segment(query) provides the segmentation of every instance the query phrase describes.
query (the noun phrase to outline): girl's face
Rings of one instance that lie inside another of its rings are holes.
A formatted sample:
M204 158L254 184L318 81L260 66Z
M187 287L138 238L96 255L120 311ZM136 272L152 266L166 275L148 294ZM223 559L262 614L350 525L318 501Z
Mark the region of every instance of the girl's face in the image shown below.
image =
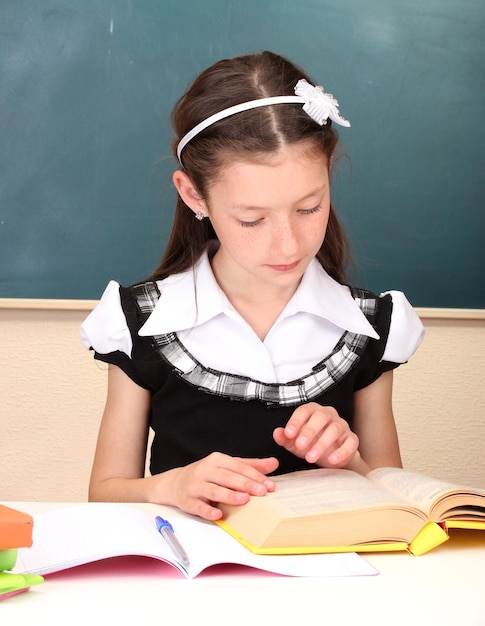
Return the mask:
M220 247L213 260L214 272L224 288L231 284L235 289L260 289L291 293L295 291L307 266L319 250L325 237L330 207L329 168L327 160L323 154L317 156L304 145L287 146L276 155L262 161L232 162L221 171L217 179L210 187L203 207L209 217L220 242Z

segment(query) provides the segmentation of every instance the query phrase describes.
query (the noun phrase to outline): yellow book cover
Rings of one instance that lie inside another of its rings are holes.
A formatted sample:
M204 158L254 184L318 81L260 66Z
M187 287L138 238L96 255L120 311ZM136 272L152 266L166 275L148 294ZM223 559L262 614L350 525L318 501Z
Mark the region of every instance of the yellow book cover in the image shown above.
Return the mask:
M485 521L457 520L450 520L446 522L446 526L449 530L454 528L458 529L481 530L485 530Z

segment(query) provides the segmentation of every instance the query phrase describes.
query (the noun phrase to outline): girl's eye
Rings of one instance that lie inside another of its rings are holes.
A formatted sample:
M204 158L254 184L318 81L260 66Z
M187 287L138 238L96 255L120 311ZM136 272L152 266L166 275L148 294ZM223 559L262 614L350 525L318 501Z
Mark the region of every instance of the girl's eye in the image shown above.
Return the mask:
M242 227L246 227L248 228L257 226L262 220L260 219L253 221L250 222L242 221L239 222Z
M262 218L252 221L238 221L242 227L249 228L254 227L260 224L264 220ZM298 213L305 215L313 214L321 210L321 205L308 209L302 209L298 210Z
M310 209L303 209L299 212L306 215L315 213L321 210L321 206L319 205Z

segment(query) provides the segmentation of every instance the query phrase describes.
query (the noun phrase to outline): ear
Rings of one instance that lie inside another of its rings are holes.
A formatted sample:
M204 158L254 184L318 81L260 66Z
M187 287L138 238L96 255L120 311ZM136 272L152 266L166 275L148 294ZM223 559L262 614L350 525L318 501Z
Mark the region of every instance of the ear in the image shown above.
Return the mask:
M186 173L180 170L176 170L172 177L173 182L179 195L185 204L195 213L202 213L206 218L207 214L207 209L206 204L202 197L189 177Z

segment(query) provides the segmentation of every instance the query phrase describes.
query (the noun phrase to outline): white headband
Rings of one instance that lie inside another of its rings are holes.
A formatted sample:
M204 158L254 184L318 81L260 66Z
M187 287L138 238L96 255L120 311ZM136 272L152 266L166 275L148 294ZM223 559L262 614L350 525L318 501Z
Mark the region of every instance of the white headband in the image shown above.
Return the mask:
M299 103L303 104L303 110L316 122L321 126L327 123L328 118L342 126L350 127L350 122L341 117L338 108L338 101L330 94L325 93L322 86L313 86L304 79L300 79L294 88L295 96L280 96L264 98L241 103L223 110L209 117L197 125L182 138L177 147L177 156L180 163L182 150L198 134L216 122L240 112L264 106L278 104Z

